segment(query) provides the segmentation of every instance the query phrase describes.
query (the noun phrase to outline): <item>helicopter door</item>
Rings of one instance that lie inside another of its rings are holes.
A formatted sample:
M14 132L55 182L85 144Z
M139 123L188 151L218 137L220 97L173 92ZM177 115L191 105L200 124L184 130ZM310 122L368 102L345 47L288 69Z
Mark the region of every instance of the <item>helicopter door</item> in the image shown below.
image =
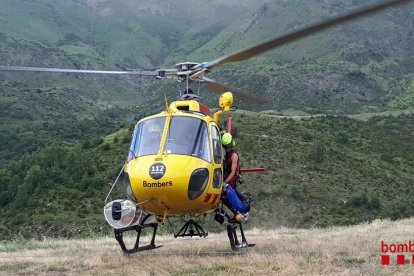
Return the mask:
M211 135L213 147L213 151L214 161L216 164L221 164L222 162L222 155L221 148L222 150L221 144L219 131L215 125L212 125L211 128Z
M218 188L221 186L222 182L222 149L219 131L216 125L211 125L211 134L213 153L214 167L213 188Z

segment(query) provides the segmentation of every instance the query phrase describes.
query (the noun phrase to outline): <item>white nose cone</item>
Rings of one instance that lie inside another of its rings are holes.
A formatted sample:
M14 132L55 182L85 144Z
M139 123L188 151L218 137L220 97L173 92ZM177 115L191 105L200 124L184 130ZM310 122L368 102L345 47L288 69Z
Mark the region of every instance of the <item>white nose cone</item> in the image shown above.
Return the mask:
M136 208L136 204L129 200L118 199L110 202L104 206L104 215L106 220L113 228L118 229L136 225L139 223L142 214L142 210Z

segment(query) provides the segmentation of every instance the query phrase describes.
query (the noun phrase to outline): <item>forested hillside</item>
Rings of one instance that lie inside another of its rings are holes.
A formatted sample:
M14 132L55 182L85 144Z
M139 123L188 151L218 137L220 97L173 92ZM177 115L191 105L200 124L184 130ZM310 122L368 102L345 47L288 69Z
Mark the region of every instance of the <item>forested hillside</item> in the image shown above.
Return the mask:
M395 117L376 117L368 121L360 121L344 117L321 117L298 120L282 119L269 115L240 111L235 114L235 133L242 160L242 167L266 167L268 172L259 174L244 174L245 185L240 188L257 196L251 212L251 226L271 227L284 225L304 227L354 224L383 217L395 219L414 215L412 183L414 182L414 149L411 142L414 137L414 114ZM81 236L97 232L107 232L111 230L104 220L103 211L104 200L112 182L121 168L127 154L133 125L108 136L93 138L74 145L57 145L45 148L33 154L3 165L0 171L3 189L0 194L2 225L0 229L2 238L9 238L19 233L25 237L58 236ZM122 187L118 187L118 197L125 197ZM218 229L218 224L211 220L211 228Z
M284 46L244 62L222 66L208 76L270 100L261 105L236 100L236 106L247 111L237 113L236 128L244 166L265 166L270 171L261 175L246 175L246 189L257 195L252 220L256 225L322 226L355 223L380 217L405 217L413 214L411 185L413 181L413 127L414 85L413 77L414 23L414 10L411 4L383 12L358 21L343 25ZM123 165L133 125L141 117L161 110L164 105L164 94L170 101L178 96L177 83L132 76L61 74L0 71L0 193L1 235L6 239L20 233L24 236L76 236L108 231L102 215L103 202L108 186ZM251 1L131 0L5 0L0 2L0 65L30 66L106 70L171 68L177 62L190 61L199 62L208 61L355 8L376 2L369 0L338 1L334 0ZM402 114L396 117L378 115L367 122L351 119L345 115L398 110ZM202 100L212 106L217 106L217 95L201 86ZM298 121L272 116L288 113L316 116ZM260 116L249 111L269 114Z

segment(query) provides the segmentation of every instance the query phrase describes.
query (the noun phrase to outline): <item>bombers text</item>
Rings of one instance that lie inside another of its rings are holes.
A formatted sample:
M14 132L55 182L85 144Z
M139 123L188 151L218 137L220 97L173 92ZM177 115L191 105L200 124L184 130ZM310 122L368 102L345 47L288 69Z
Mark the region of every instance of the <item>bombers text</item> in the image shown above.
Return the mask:
M172 181L160 182L151 182L143 181L143 187L169 187L173 185L173 182Z

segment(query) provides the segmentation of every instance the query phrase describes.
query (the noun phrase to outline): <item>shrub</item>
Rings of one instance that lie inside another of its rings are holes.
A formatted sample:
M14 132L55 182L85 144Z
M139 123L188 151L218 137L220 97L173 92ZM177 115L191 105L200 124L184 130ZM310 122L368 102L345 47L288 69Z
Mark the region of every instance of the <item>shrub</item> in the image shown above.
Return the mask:
M107 143L105 143L104 145L103 143L102 149L105 151L107 151L111 149L111 145Z
M368 204L368 198L366 194L364 193L362 194L356 194L351 197L350 204L355 207L360 207L367 206Z
M122 139L122 143L125 144L126 144L131 142L131 138L128 134L126 137L125 135Z
M381 208L381 204L379 199L377 197L373 197L370 202L369 205L371 209L378 210Z
M345 132L342 132L338 133L336 137L336 141L341 144L345 144L343 145L349 144L349 138L348 134L344 133Z
M309 158L317 163L322 163L324 160L326 151L325 146L318 142L312 145L309 155Z

